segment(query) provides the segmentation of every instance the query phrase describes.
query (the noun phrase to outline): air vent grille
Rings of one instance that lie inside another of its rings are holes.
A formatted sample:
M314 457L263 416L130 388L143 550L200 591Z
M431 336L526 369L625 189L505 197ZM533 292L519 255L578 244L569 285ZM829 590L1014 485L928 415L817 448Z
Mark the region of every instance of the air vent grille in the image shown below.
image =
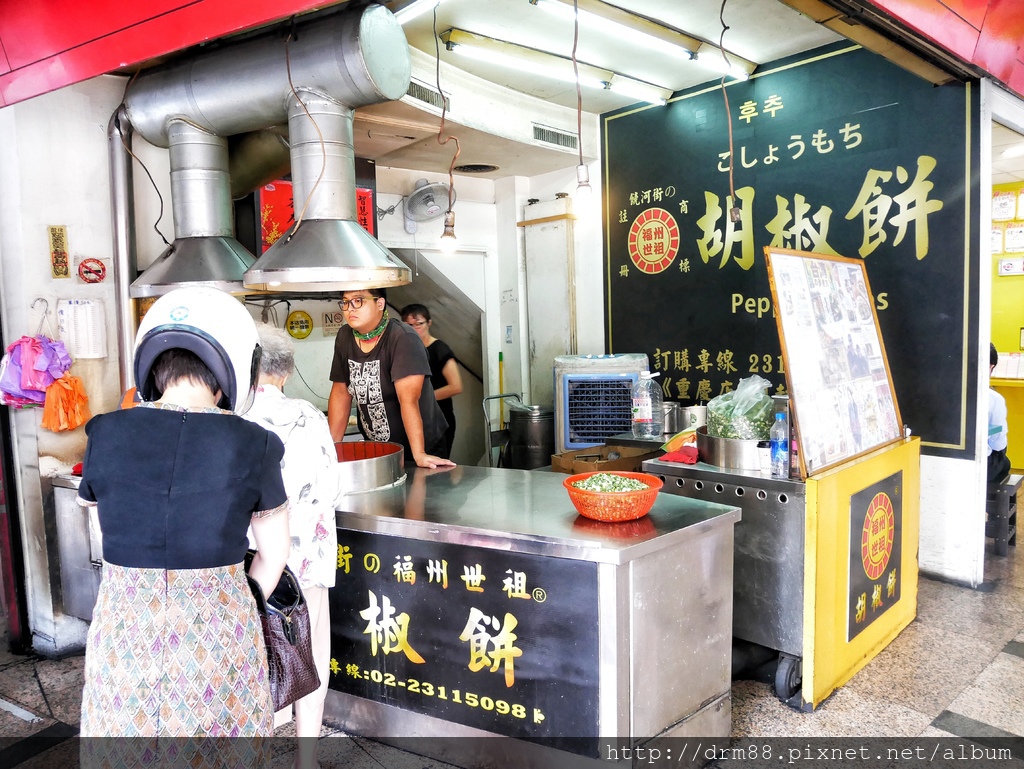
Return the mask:
M416 81L411 81L407 91L407 95L417 100L433 106L438 109L451 109L450 100L442 96L439 92Z
M567 380L568 443L601 444L609 436L629 432L632 425L632 403L631 399L632 379L621 377L605 379Z
M533 126L533 135L535 140L574 150L577 148L577 138L574 134L535 124Z

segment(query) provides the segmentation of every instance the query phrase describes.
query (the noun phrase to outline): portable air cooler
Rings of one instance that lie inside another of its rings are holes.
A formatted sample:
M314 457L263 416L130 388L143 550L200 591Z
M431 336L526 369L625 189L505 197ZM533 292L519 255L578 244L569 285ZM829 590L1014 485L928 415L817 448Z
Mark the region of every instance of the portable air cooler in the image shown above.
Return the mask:
M557 453L604 444L606 437L630 431L632 424L631 391L641 372L649 369L646 353L570 356L555 357L554 374L555 410L555 440Z

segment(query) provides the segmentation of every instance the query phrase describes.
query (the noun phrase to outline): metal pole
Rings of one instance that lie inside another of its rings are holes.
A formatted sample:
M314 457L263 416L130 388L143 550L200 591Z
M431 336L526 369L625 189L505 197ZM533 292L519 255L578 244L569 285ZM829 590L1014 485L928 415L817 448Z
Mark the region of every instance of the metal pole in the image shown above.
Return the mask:
M129 291L137 271L137 263L132 163L130 153L132 129L123 104L112 114L108 127L108 150L110 165L111 206L113 245L113 275L115 287L120 384L122 393L134 386L133 365L134 340L136 329L133 304Z

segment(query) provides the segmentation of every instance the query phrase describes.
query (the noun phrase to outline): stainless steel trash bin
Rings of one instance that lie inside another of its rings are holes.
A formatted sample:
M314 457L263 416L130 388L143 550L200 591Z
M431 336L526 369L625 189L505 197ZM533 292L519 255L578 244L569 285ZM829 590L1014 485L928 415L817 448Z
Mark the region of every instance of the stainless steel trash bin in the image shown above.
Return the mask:
M552 408L534 405L510 405L509 438L503 463L505 467L519 469L532 469L549 466L554 452L554 413Z

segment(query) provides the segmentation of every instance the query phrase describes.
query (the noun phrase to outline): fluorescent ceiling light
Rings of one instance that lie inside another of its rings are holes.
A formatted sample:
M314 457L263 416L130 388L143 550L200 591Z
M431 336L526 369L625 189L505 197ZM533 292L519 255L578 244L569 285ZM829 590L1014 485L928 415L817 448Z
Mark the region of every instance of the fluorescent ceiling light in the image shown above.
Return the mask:
M1020 142L1012 145L1000 153L1000 157L1003 159L1011 159L1024 156L1024 142Z
M569 83L575 83L576 79L571 60L558 55L453 28L441 33L440 38L449 50L460 55L512 69ZM577 62L580 86L596 89L607 89L616 73L584 63Z
M526 47L453 28L441 33L440 37L448 49L458 54L515 70L574 84L576 79L571 60L555 54ZM577 62L580 86L600 90L611 90L653 104L664 104L672 94L671 90L636 80L615 72L584 63Z
M625 41L629 41L646 49L653 49L684 60L691 60L700 41L601 2L579 2L579 20L581 25L613 34ZM571 0L567 3L557 0L530 0L538 7L558 17L574 21L574 10Z
M660 105L666 104L668 99L671 95L672 91L614 74L610 84L610 90L653 104Z
M577 82L571 67L565 72L561 68L524 58L492 50L479 48L465 44L451 44L450 49L461 56L493 64L521 72L528 72L535 75L549 78L572 84ZM606 81L599 80L585 75L581 72L579 78L580 85L586 87L602 90L606 88Z
M395 18L403 25L429 11L440 4L443 0L415 0L394 13Z
M723 73L739 80L746 80L756 67L755 63L729 52L725 52L725 56L729 61L728 66L724 60L722 50L713 44L704 42L698 49L695 60L699 63L717 72Z

